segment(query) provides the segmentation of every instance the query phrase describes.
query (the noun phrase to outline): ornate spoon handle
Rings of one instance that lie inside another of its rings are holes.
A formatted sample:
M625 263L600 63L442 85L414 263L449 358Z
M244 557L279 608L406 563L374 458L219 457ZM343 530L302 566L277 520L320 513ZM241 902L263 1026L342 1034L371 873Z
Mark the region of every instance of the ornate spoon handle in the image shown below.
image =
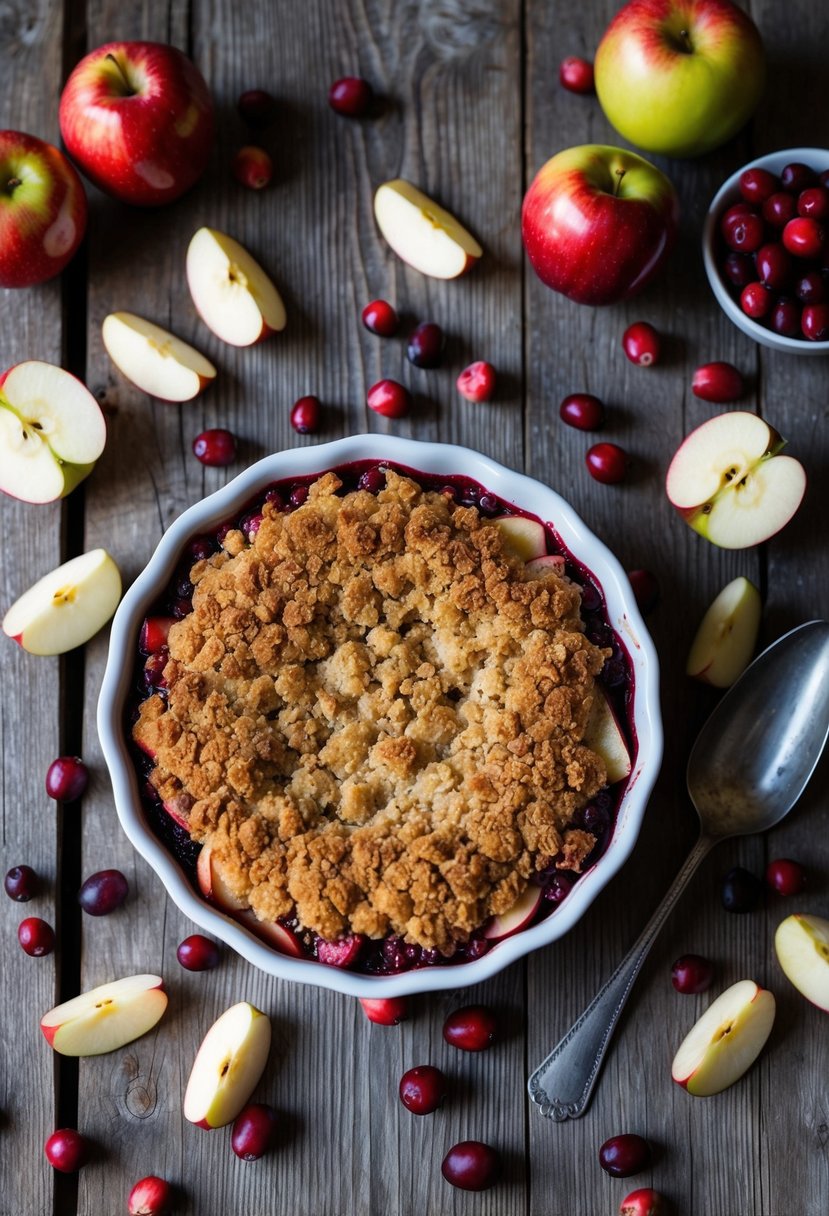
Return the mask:
M718 838L702 834L642 933L614 972L579 1018L529 1079L528 1088L530 1096L544 1116L559 1121L580 1117L586 1111L608 1046L621 1013L642 965L654 941L692 875Z

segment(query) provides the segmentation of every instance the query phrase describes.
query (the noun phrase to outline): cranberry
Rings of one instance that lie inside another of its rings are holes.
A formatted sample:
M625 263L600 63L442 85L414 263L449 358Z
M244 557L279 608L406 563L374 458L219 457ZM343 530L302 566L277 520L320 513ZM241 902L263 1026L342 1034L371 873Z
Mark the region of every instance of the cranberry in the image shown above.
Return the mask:
M360 1003L366 1015L371 1022L383 1025L396 1025L408 1018L408 1008L405 998L360 998Z
M407 356L410 362L415 366L422 369L431 369L440 365L445 344L445 336L440 326L431 322L426 322L418 325L409 337L407 348Z
M787 222L793 218L796 213L796 202L792 195L784 192L778 192L766 199L762 206L762 215L764 220L773 227L780 228L784 227Z
M363 324L370 332L383 337L392 337L397 333L399 326L399 318L394 308L386 300L378 299L371 302L364 307L361 315Z
M763 245L756 253L756 269L760 280L764 285L779 290L786 287L792 270L791 258L779 243L770 243Z
M128 1199L128 1210L129 1216L164 1216L171 1211L173 1203L173 1189L167 1181L157 1176L152 1175L139 1180L131 1189Z
M784 858L772 861L768 864L765 875L767 885L782 896L789 896L798 894L803 891L807 883L806 873L803 867L794 860Z
M637 322L628 327L622 336L622 345L627 358L636 365L646 367L654 364L658 361L660 353L660 338L658 333L652 325L646 322Z
M177 947L177 958L181 966L186 970L197 972L214 969L220 962L220 951L216 942L200 934L192 934L183 940Z
M636 1134L623 1134L608 1139L599 1149L599 1162L604 1171L614 1177L626 1177L640 1172L649 1165L651 1157L651 1149L647 1140Z
M155 654L149 655L145 663L143 673L143 680L146 688L163 688L167 686L164 673L169 657L167 648Z
M826 291L826 286L823 275L816 271L810 271L797 280L795 287L795 294L802 303L809 304L816 304L824 302Z
M445 1180L455 1187L470 1191L482 1191L492 1186L500 1170L500 1157L496 1150L482 1142L471 1140L457 1143L447 1153L441 1165L441 1171Z
M178 597L172 603L172 612L174 617L178 620L182 619L192 611L192 603L190 599L186 597Z
M808 305L803 308L801 319L801 328L805 337L813 341L829 341L829 304L818 304L816 305Z
M495 1040L497 1026L494 1014L484 1006L467 1006L454 1011L448 1016L443 1027L443 1038L449 1044L461 1050L472 1052L482 1051L490 1047Z
M577 880L572 871L556 870L545 883L543 893L544 899L556 905L563 902L572 890Z
M495 390L496 373L493 365L485 361L475 361L461 372L456 381L456 387L461 396L472 403L481 403L490 400Z
M243 516L239 523L239 529L247 539L251 542L258 532L260 528L264 518L262 514L258 512L253 512Z
M591 62L579 57L571 56L565 58L561 63L559 69L559 81L562 87L571 92L579 94L588 94L594 92L594 68Z
M51 762L46 775L46 792L53 799L65 802L71 802L80 798L87 788L89 777L88 769L79 757L62 756Z
M732 251L727 254L723 264L723 269L726 276L735 287L742 287L755 279L755 269L753 260L750 255Z
M628 572L628 577L632 587L637 604L643 615L647 615L655 608L659 598L660 589L656 577L650 572L644 569L637 569Z
M720 231L723 239L727 241L727 235L732 225L746 215L752 215L756 214L755 208L744 202L740 202L727 209L723 214L720 220Z
M674 988L679 992L685 994L697 994L705 991L713 984L714 970L712 963L702 956L695 954L688 954L680 957L674 963L671 970L671 978Z
M754 319L762 318L770 311L773 304L773 297L770 291L760 282L753 282L744 287L741 293L740 300L742 311Z
M243 92L237 100L237 109L241 117L251 128L258 129L264 127L269 123L275 114L276 106L275 98L265 90L256 89Z
M410 1069L402 1077L399 1086L400 1100L407 1109L417 1115L425 1115L431 1113L440 1107L446 1099L447 1085L445 1076L438 1068L426 1065Z
M752 873L741 867L734 867L728 872L723 880L721 888L721 902L727 911L738 913L746 913L755 909L762 897L763 889L761 881Z
M619 1216L665 1216L667 1211L663 1196L652 1188L640 1188L626 1196L620 1205Z
M589 803L582 812L582 821L585 829L598 838L610 827L611 817L610 810L601 804Z
M816 183L818 179L814 171L807 165L796 161L785 166L781 172L780 180L784 190L797 194Z
M269 489L265 495L264 502L271 504L274 513L281 512L284 508L284 500L282 495L277 489Z
M88 1140L76 1130L67 1128L55 1130L47 1139L44 1146L44 1151L48 1161L57 1170L64 1173L73 1173L80 1169L88 1160L90 1153L90 1145Z
M232 463L236 455L236 441L234 436L228 429L216 428L203 432L194 440L192 445L194 454L202 464L212 467L223 467Z
M291 508L296 509L304 505L307 499L309 491L309 487L305 485L300 485L293 488L289 496L288 502Z
M698 398L715 403L725 403L734 401L743 395L745 388L741 373L732 365L723 361L703 365L695 370L692 382L692 391Z
M126 899L129 891L129 885L123 873L116 869L107 869L92 874L83 882L78 894L78 901L84 911L93 916L108 915L122 905Z
M292 407L290 415L290 424L298 434L307 434L316 432L319 428L321 411L321 403L318 397L311 395L307 395L298 399Z
M817 220L829 218L829 190L823 186L813 186L802 191L797 200L797 211L799 216L813 218Z
M782 336L791 337L797 336L800 331L800 309L791 299L781 298L776 303L771 314L770 323L773 330Z
M393 418L399 418L405 416L410 411L412 402L410 394L406 388L398 382L391 379L383 379L372 386L367 392L367 404L370 409L383 416Z
M257 146L247 145L237 151L233 158L231 166L234 178L241 184L249 189L258 190L267 186L271 181L273 169L271 158L265 150Z
M361 476L358 482L358 489L364 490L375 495L385 488L386 482L385 470L380 467L374 467L365 471Z
M143 623L140 635L139 644L140 649L144 654L154 655L167 648L169 630L174 622L174 618L167 616L152 616L146 618Z
M25 864L12 867L5 876L4 883L5 891L9 897L17 902L29 902L37 892L37 875L32 868Z
M34 917L29 917L20 922L18 929L18 939L21 947L27 955L34 957L42 957L51 953L54 949L56 940L54 931L48 923L40 918Z
M764 168L756 167L744 171L741 175L739 181L739 188L743 199L750 203L761 203L772 194L779 190L780 186L778 179L770 172Z
M761 247L765 238L765 228L763 220L760 216L752 212L746 212L733 217L726 226L724 236L727 245L736 252L752 253Z
M273 1107L264 1103L252 1103L245 1106L233 1122L231 1138L231 1146L236 1156L245 1161L252 1161L261 1158L273 1144L277 1126L277 1114Z
M629 462L627 455L623 449L614 443L604 442L595 445L588 450L585 460L589 472L594 479L604 484L615 484L620 482L624 479Z
M332 84L329 90L328 99L330 107L340 115L348 117L362 117L367 111L373 100L373 91L371 86L365 79L354 76L350 76L339 79Z
M317 957L319 961L328 965L338 967L349 967L356 961L363 949L366 940L364 936L359 934L355 934L335 941L318 940L317 949Z
M561 419L568 425L583 431L594 431L602 428L605 418L605 411L603 403L597 396L587 393L578 393L566 396L561 403L559 411Z
M797 257L808 258L815 258L821 253L825 240L825 230L815 219L798 217L789 221L783 229L782 238L783 244L788 251Z

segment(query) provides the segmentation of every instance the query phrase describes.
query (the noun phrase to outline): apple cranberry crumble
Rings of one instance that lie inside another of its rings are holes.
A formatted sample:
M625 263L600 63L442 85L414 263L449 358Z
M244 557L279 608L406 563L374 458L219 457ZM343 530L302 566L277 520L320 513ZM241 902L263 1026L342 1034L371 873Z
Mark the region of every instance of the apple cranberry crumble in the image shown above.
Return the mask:
M199 557L189 572L193 607L170 627L155 693L141 702L132 737L153 762L148 778L158 799L185 824L193 841L207 844L227 900L265 922L281 921L330 942L356 935L407 943L438 956L450 956L489 919L510 910L530 882L556 873L568 890L610 817L596 828L584 811L607 782L604 762L583 742L599 673L611 655L606 628L587 636L580 612L582 590L555 566L532 578L484 509L464 505L388 468L376 494L360 488L346 493L336 473L325 473L285 512L278 494L240 529L225 530L219 550Z

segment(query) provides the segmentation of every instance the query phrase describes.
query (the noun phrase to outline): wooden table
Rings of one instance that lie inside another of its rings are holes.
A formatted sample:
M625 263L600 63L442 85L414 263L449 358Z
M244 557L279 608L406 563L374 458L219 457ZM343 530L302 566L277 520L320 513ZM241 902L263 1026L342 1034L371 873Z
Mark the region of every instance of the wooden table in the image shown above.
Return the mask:
M683 199L682 237L668 274L639 301L599 311L577 306L541 287L522 255L518 219L522 193L540 163L566 145L618 141L595 102L559 90L556 67L564 54L592 54L616 2L563 5L540 0L247 0L91 1L11 2L2 16L2 122L56 141L59 86L84 50L112 37L168 40L190 52L210 82L219 106L218 143L205 181L164 211L131 211L92 191L89 240L63 280L3 296L3 365L29 357L61 362L84 378L107 410L110 442L93 476L63 504L38 508L3 499L2 607L67 555L104 544L131 580L177 514L261 454L305 443L288 426L291 402L312 391L327 404L321 440L370 429L467 444L549 483L567 497L628 566L654 569L664 592L650 623L660 653L667 746L662 774L633 858L569 936L478 989L414 1000L412 1019L396 1030L370 1025L354 999L270 979L227 951L214 973L186 974L175 960L175 945L193 929L122 835L99 750L94 712L107 650L106 634L58 662L2 646L2 870L25 861L43 875L45 891L26 908L2 899L2 1041L0 1045L0 1215L121 1213L134 1180L155 1171L181 1186L181 1213L307 1216L614 1213L628 1190L653 1183L684 1216L817 1216L829 1210L829 1109L825 1016L795 993L773 960L772 932L792 906L771 898L764 912L730 916L719 906L718 881L737 862L760 872L775 855L804 859L812 882L797 908L828 913L826 766L790 820L769 836L724 844L703 865L648 961L626 1011L590 1112L565 1127L544 1120L526 1099L526 1075L572 1022L643 925L694 840L695 820L683 787L688 746L717 696L685 679L684 659L699 618L716 592L739 572L755 580L765 596L764 641L827 609L827 364L773 354L749 342L721 314L704 280L699 249L702 216L719 181L754 154L780 147L827 144L826 10L813 0L751 0L770 58L770 85L753 125L729 146L696 162L664 162ZM771 544L740 553L717 550L682 525L662 488L667 461L686 431L718 411L690 395L691 369L710 359L733 360L752 386L744 408L758 409L786 436L812 477L798 518ZM275 1046L258 1094L281 1112L279 1147L256 1165L235 1159L226 1132L205 1135L182 1119L181 1094L199 1040L224 1007L247 998L272 1016ZM747 975L775 990L780 1008L769 1048L745 1079L715 1099L692 1099L669 1080L672 1051L711 997L680 997L669 984L670 962L688 950L714 958L718 990ZM235 234L273 271L290 311L286 333L249 351L215 341L196 316L183 279L189 235L204 222ZM170 987L170 1010L155 1032L114 1054L75 1062L52 1056L36 1026L49 1006L110 977L158 970ZM373 187L401 174L456 211L485 244L486 258L468 278L448 284L421 277L394 258L372 221ZM134 309L197 343L221 368L217 386L181 408L150 400L120 378L101 347L100 322L112 309ZM631 450L636 473L620 488L593 483L583 465L586 437L559 424L558 402L576 389L597 392L611 407L607 436ZM378 294L395 301L408 321L432 317L450 332L444 368L427 372L408 367L400 342L374 339L359 323L361 305ZM242 89L262 86L279 97L279 117L264 140L276 163L273 186L253 195L232 180L228 161L247 136L233 104ZM451 1190L440 1177L440 1161L451 1143L472 1136L499 1146L507 1164L502 1182L484 1195ZM470 999L494 1006L504 1032L498 1046L477 1057L454 1052L440 1038L445 1013ZM401 1108L396 1085L405 1068L430 1061L447 1068L454 1092L442 1112L420 1120ZM629 1181L608 1179L597 1165L597 1146L619 1131L639 1131L658 1146L652 1171ZM130 879L129 903L110 918L81 917L74 895L84 874L114 865ZM95 775L81 807L56 808L43 793L43 774L55 754L81 751ZM384 99L382 116L360 123L336 117L325 104L329 82L352 71L368 76ZM76 1177L55 1175L42 1156L43 1139L57 1126L79 1126L97 1145L95 1160ZM365 410L365 388L383 375L400 376L418 395L411 418L390 424ZM619 349L625 326L646 317L666 335L666 357L651 371L632 367ZM189 451L193 436L219 424L243 437L239 460L229 471L203 469ZM497 399L484 407L461 402L453 388L458 370L483 356L499 368ZM14 942L18 919L33 913L54 922L60 946L52 958L28 959Z

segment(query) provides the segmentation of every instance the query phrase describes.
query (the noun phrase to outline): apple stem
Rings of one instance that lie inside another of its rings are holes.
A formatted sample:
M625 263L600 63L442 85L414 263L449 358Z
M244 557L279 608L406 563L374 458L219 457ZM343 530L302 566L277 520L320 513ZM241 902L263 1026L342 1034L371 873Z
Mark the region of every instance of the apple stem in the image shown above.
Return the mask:
M617 169L615 172L616 180L614 188L614 197L618 197L618 195L622 180L625 175L626 171L625 169Z
M13 175L6 183L5 191L8 195L12 195L15 189L19 187L22 183L21 179Z
M686 53L691 54L694 49L688 30L682 28L679 32L679 39Z
M122 79L127 91L125 96L134 96L136 92L118 60L111 52L107 52L105 58L113 63Z

